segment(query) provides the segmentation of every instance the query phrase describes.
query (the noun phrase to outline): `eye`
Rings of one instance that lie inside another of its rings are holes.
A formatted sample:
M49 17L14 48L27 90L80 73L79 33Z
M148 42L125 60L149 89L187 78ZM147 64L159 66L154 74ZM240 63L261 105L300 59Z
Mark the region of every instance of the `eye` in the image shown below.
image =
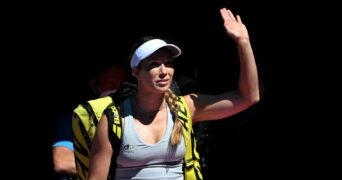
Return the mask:
M160 66L160 63L156 62L152 62L149 64L149 68L155 68Z
M173 60L169 60L164 63L165 67L173 67Z

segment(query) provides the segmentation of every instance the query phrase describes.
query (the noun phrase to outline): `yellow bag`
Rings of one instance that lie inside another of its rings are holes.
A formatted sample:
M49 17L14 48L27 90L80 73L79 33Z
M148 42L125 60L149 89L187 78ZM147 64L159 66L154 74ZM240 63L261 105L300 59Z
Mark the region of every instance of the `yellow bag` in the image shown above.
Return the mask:
M89 101L87 104L81 104L74 110L72 126L73 127L75 155L77 172L78 179L84 180L88 178L90 150L91 144L96 129L96 126L104 112L111 123L108 124L112 127L113 132L110 136L113 147L118 148L113 152L119 152L121 142L120 140L122 136L121 118L111 97L105 97ZM182 96L178 96L177 101L180 107L178 115L183 124L183 133L185 141L186 149L183 168L184 176L185 180L201 180L203 179L201 171L200 160L200 156L196 148L196 141L192 127L192 121L189 110ZM117 154L115 154L112 161L116 158Z

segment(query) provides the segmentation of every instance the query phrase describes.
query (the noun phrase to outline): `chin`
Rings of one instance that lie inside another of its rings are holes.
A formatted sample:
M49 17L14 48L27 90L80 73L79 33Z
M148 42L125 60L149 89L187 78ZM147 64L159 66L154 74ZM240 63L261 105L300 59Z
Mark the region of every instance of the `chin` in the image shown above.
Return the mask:
M159 87L161 86L156 87L157 90L161 92L167 92L170 87L168 84L167 86Z

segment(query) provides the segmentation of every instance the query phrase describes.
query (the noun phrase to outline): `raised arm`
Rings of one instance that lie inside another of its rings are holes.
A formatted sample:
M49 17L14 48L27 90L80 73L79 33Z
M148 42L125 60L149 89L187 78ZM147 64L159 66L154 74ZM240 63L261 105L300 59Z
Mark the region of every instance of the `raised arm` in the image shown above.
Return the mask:
M250 42L248 32L244 24L243 24L239 15L235 18L231 11L224 8L220 10L224 23L225 28L228 35L233 38L237 45L237 48L240 60L240 69L239 86L239 90L243 98L249 103L253 103L259 100L259 95L258 76L254 56Z
M252 48L250 42L249 35L246 27L243 23L239 15L235 17L231 11L225 8L219 10L224 23L224 27L227 34L236 42L240 65L240 72L238 85L238 89L234 91L228 92L218 95L192 94L184 97L186 100L193 117L193 123L205 120L216 120L231 116L246 109L255 103L259 101L259 90L257 69Z
M102 179L107 179L111 162L112 153L113 153L111 144L110 143L108 136L108 123L107 118L104 114L101 119L97 126L96 132L92 143L90 160L89 171L89 180Z

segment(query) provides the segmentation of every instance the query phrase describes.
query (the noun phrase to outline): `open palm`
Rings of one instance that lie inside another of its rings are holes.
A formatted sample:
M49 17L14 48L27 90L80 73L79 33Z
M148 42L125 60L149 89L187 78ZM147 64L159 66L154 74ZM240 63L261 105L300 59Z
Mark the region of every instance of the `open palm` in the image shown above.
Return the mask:
M236 41L238 41L240 39L249 38L248 32L245 26L242 22L241 17L238 15L235 17L233 13L228 9L224 8L220 9L220 12L224 22L224 26L228 35L234 39Z

